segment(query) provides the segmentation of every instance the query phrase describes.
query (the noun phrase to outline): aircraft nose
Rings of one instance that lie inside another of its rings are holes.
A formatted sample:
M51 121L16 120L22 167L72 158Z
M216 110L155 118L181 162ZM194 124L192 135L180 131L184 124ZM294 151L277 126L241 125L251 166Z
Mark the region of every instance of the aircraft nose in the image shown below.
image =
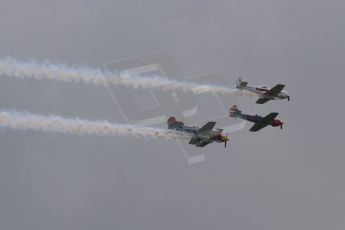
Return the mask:
M277 121L277 126L280 126L281 128L282 129L284 122L283 122L280 120Z
M284 124L283 123L280 119L275 119L276 123L280 124Z

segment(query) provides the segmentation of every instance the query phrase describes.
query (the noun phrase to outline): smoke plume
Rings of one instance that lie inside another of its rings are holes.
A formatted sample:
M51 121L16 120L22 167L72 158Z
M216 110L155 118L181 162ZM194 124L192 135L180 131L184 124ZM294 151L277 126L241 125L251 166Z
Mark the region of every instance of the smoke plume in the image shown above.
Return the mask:
M105 121L90 121L77 118L71 119L58 116L47 116L32 114L28 112L23 113L11 111L0 111L0 127L15 130L26 130L47 132L67 134L84 136L86 135L109 136L123 136L148 139L154 139L173 140L190 138L185 134L175 131L141 126L112 123Z
M229 94L234 95L237 90L232 88L217 85L205 84L199 84L191 82L172 80L154 76L120 76L109 71L102 71L101 69L85 67L71 67L64 64L55 64L48 61L42 62L41 63L33 61L21 61L10 58L0 59L0 75L10 77L24 79L29 78L41 80L48 79L63 82L71 82L82 83L90 85L104 86L105 87L109 85L131 87L135 89L152 89L166 91L174 91L179 90L187 93L200 94L204 93L219 94Z

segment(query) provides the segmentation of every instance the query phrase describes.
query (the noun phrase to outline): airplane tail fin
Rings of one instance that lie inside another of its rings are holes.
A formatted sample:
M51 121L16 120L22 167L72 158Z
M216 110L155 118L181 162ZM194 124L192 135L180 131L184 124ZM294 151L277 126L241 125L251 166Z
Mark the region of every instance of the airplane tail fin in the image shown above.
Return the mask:
M239 78L236 83L236 87L239 89L241 89L246 86L247 86L248 82L245 82L241 79L243 78Z
M179 121L178 122L174 116L172 116L168 118L167 123L169 129L177 129L183 126L184 124L183 122Z
M174 116L170 116L172 117L169 117L167 121L167 125L170 126L174 123L176 122L176 118Z
M233 105L230 109L229 111L230 117L237 117L242 113L241 109L240 111L237 105Z

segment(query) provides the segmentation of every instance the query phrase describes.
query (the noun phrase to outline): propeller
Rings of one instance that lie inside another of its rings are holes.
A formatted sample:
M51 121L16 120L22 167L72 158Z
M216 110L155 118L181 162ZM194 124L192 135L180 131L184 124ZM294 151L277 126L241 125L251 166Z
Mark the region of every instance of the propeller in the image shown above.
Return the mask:
M224 143L224 148L228 147L227 146L228 138L228 134L226 134L226 141Z
M283 125L280 125L281 129L283 129Z
M290 96L287 97L288 101L290 101Z

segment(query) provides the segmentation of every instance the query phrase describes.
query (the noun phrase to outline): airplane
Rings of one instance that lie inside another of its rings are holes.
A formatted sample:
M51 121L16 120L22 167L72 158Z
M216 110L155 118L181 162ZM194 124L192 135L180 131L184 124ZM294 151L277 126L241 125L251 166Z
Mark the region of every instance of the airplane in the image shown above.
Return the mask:
M257 114L255 115L251 115L243 114L241 110L239 110L237 105L233 105L230 109L229 111L230 113L230 117L238 118L246 120L255 123L249 131L254 132L256 132L269 125L273 127L275 127L280 126L282 130L283 126L283 122L280 120L275 118L279 115L277 114L279 113L273 112L264 117Z
M288 92L284 91L282 91L285 86L286 85L280 84L279 84L273 87L274 88L269 88L265 85L261 86L256 86L248 85L248 82L243 81L240 77L237 81L236 88L242 91L244 90L256 95L256 96L260 98L255 102L258 104L263 104L269 101L269 100L286 99L290 102L290 96Z
M194 145L197 147L203 147L213 142L224 143L224 147L226 148L228 140L229 140L228 136L222 134L223 130L224 129L219 129L213 130L214 126L215 126L216 122L209 122L207 123L203 126L201 128L197 126L185 126L183 122L179 121L177 121L175 117L171 116L167 121L168 127L168 129L176 130L182 132L188 133L192 135L192 137L189 143L189 144Z

